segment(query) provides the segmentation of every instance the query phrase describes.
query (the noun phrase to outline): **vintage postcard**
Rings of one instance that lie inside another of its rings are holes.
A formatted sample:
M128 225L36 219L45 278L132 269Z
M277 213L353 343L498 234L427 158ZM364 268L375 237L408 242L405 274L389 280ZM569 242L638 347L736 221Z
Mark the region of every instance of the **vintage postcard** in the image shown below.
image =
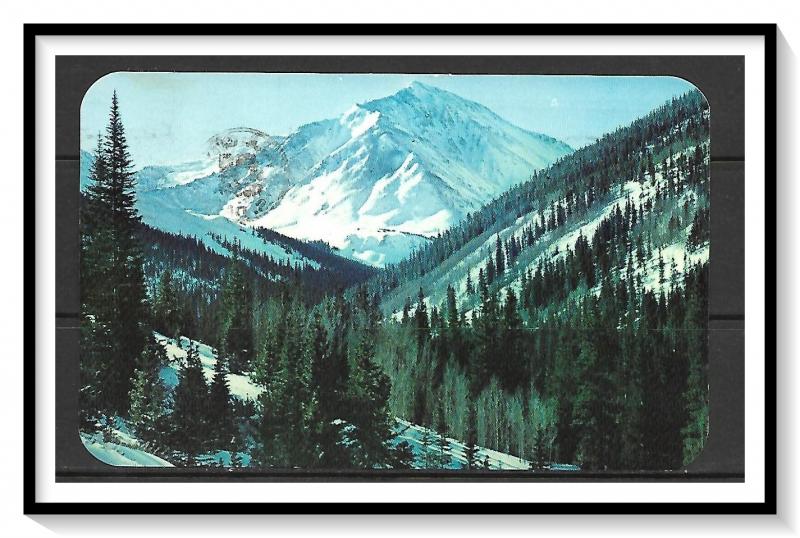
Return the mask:
M420 75L113 72L91 86L81 106L81 278L80 439L95 459L116 466L193 466L274 470L536 471L659 471L680 469L698 457L709 433L708 310L710 108L701 92L681 78L654 76Z

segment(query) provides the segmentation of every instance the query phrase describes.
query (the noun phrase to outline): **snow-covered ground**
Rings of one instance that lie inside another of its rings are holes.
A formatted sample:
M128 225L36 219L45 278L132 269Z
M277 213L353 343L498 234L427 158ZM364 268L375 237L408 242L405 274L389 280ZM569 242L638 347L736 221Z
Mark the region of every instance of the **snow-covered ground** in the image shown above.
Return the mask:
M80 432L81 441L89 453L99 460L110 465L119 466L140 466L173 467L171 463L160 457L150 453L143 443L132 434L124 420L119 417L104 418L97 425L97 430L93 432Z
M188 237L195 237L200 240L213 251L224 256L231 256L231 252L211 236L220 236L230 243L238 242L243 248L282 262L289 261L292 265L299 264L319 269L319 263L281 245L265 241L260 236L254 235L250 228L227 218L223 214L203 211L208 208L194 208L186 205L180 198L178 188L170 188L141 193L137 201L137 208L140 212L145 223L167 232ZM199 185L197 181L190 184L194 186ZM209 192L209 199L214 197Z
M115 466L152 467L174 467L171 463L142 449L129 446L109 441L105 441L100 433L89 434L81 432L80 437L82 442L86 449L96 458L104 463Z
M161 368L160 376L166 387L171 391L178 383L178 372L182 364L185 364L186 356L190 345L197 346L205 378L210 383L213 379L217 356L216 350L204 343L183 337L178 341L158 333L154 333L157 341L164 346L170 363ZM263 388L253 383L247 375L228 373L227 378L232 396L241 400L257 400L259 395L263 392Z
M170 462L151 453L131 431L124 419L114 416L111 420L105 417L94 432L81 432L81 441L90 453L104 463L119 466L173 466ZM466 446L462 441L446 438L446 463L440 452L440 437L436 432L396 417L392 443L396 445L404 440L412 447L415 457L414 469L434 468L461 469L466 465ZM169 391L178 385L178 371L185 362L189 345L197 347L205 378L209 382L213 379L217 353L210 345L183 337L176 340L154 332L155 339L164 346L169 362L161 368L160 377ZM520 458L483 447L477 447L476 462L477 467L499 470L526 470L530 468L529 462ZM253 461L247 450L233 454L226 450L219 450L200 455L196 458L198 465L215 465L225 467L249 467ZM241 400L257 400L263 389L251 381L248 375L227 374L231 395ZM568 464L560 470L577 470ZM429 441L426 447L425 438Z
M445 447L445 456L442 458L441 443L441 438L438 433L432 430L398 418L394 430L396 434L394 445L406 440L411 446L415 457L415 468L421 469L430 468L463 469L467 464L466 446L463 442L447 437ZM475 459L477 468L487 467L492 470L527 470L531 468L530 462L512 455L500 452L483 447L476 447L477 451ZM578 466L567 464L552 464L549 469L564 471L579 471ZM424 443L427 436L427 447Z
M476 286L479 268L484 267L489 256L494 254L497 236L505 243L511 236L521 241L526 227L540 221L549 219L551 211L550 206L540 211L533 211L518 218L510 225L499 231L488 231L472 240L437 267L421 277L408 282L383 297L383 305L394 320L399 320L402 315L401 309L406 297L415 298L420 287L424 290L428 307L442 304L446 297L447 284L451 284L455 287L460 309L469 317L477 299L465 294L467 275L471 277L472 283ZM628 199L637 205L655 201L657 188L666 189L667 183L659 166L654 183L649 177L644 183L632 180L621 182L604 201L598 200L589 212L579 220L573 220L546 233L538 239L536 245L526 248L514 263L509 266L497 290L498 296L503 297L507 289L520 293L520 278L527 269L533 271L545 259L552 260L565 255L568 249L574 250L576 241L581 234L590 241L601 222L617 209L623 210ZM706 243L690 253L685 242L691 227L691 222L684 222L682 230L674 232L674 240L663 247L661 253L665 268L665 281L660 283L658 267L658 249L653 249L652 256L646 260L643 268L637 266L633 276L641 276L645 289L658 291L669 286L673 259L677 270L682 275L685 259L688 265L708 261L710 244ZM692 155L696 147L690 146L673 156L672 174L676 174L678 157ZM676 207L682 207L688 195L688 190L677 200ZM412 314L417 305L412 303Z

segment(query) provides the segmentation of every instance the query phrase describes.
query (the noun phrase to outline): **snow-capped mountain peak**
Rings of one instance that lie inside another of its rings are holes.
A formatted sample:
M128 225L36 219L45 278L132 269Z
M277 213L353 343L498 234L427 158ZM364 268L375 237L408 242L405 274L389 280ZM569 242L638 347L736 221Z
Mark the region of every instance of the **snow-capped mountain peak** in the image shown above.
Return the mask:
M244 226L266 227L297 239L325 241L345 255L378 266L404 259L411 250L532 174L573 150L561 141L517 127L482 105L437 87L415 82L391 95L352 106L337 118L305 124L286 137L273 137L256 129L236 128L211 138L206 158L196 166L202 173L192 175L191 170L163 171L163 181L150 177L144 182L149 188L140 193L139 204L145 219L158 228L165 205L174 206L183 218L225 219Z

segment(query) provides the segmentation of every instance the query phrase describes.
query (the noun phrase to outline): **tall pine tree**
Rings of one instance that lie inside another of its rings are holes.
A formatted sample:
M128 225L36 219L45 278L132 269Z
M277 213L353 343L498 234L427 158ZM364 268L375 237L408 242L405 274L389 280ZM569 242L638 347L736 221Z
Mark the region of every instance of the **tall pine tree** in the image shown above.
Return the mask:
M227 370L225 358L220 356L216 360L213 379L210 386L209 392L207 416L209 421L209 436L222 448L229 447L235 444L236 430L232 408L231 396L227 376Z
M140 218L135 207L135 179L116 92L114 92L105 135L98 143L91 172L85 207L82 217L81 263L82 281L82 349L91 350L83 370L82 391L94 397L83 402L97 406L88 414L125 413L129 410L129 395L138 359L146 343L149 326L149 317L144 281L142 249L136 233ZM92 353L100 347L103 358ZM86 385L97 384L93 388Z
M163 346L151 338L141 355L136 372L130 395L130 406L129 423L138 437L146 442L157 442L166 431L166 417L165 404L166 390L160 378L161 367L166 364L167 360L166 352Z
M195 460L195 456L203 451L207 444L208 436L208 420L207 411L208 389L201 364L197 347L190 344L185 361L178 374L179 381L174 392L174 407L172 415L172 420L177 448L185 454L187 466L193 464Z

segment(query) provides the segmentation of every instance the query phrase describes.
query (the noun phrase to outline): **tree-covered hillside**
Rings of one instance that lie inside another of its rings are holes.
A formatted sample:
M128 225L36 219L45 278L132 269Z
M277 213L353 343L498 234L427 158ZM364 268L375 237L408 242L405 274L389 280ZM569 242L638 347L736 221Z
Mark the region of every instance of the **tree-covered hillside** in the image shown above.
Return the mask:
M517 238L517 245L504 245L515 257L522 248L540 245L543 233L574 223L580 224L578 217L585 217L625 191L626 182L634 181L645 187L662 173L664 164L675 170L671 180L706 177L709 133L709 111L704 97L696 90L661 106L644 117L559 160L551 166L533 174L530 180L511 189L413 253L403 262L389 266L369 283L370 292L381 293L386 308L398 307L397 296L404 300L407 295L395 290L406 284L426 284L424 277L433 271L482 249L494 248L494 236L524 221ZM707 198L696 202L697 207L707 207ZM642 199L633 199L638 206ZM440 299L444 290L437 290Z
M382 308L389 321L377 358L393 380L392 411L405 419L444 429L459 438L475 434L479 444L538 462L575 462L588 469L674 469L692 460L703 446L707 432L706 344L708 232L708 108L700 93L692 92L562 160L497 199L400 264L389 268L367 283L370 290L381 295Z

